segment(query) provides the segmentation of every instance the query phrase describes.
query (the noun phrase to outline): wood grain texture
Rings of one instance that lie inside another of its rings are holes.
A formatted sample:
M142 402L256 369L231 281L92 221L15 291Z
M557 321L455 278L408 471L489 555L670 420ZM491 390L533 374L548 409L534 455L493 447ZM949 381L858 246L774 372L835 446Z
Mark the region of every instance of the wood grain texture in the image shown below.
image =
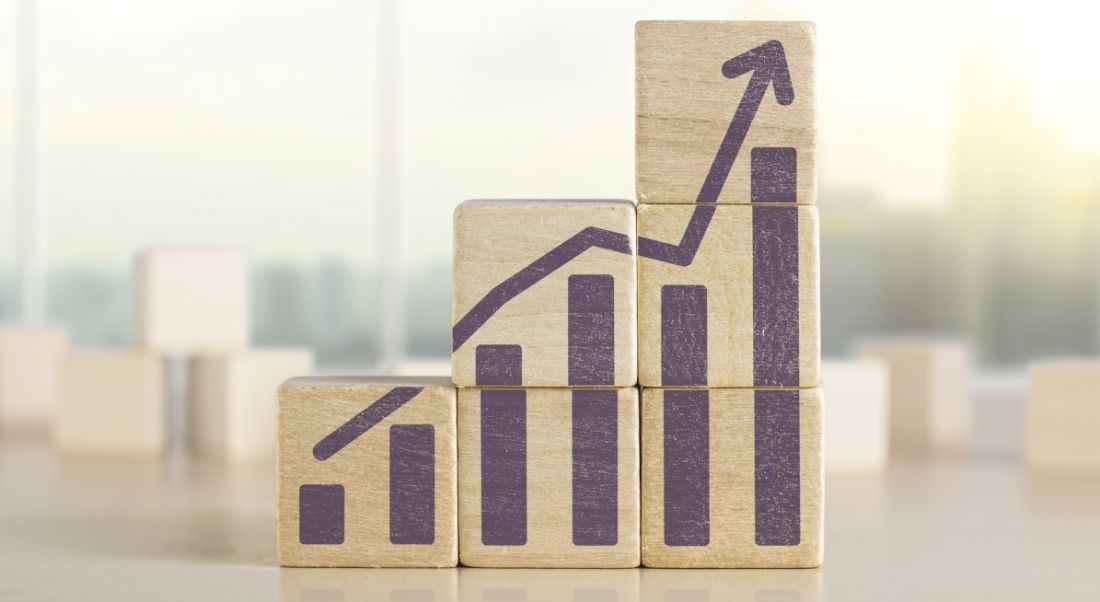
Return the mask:
M958 340L897 337L862 341L856 345L856 356L866 358L876 358L887 362L890 374L890 449L893 454L923 454L939 452L955 453L964 448L970 432L971 411L967 389L969 354L966 344Z
M829 391L829 415L824 428L824 461L826 473L875 473L886 469L889 449L889 369L884 361L873 358L826 360L822 363L822 383Z
M577 478L582 475L574 467L579 439L573 414L577 405L591 402L574 397L575 390L552 388L522 390L522 429L502 429L499 421L485 414L494 403L498 418L501 410L500 395L509 391L482 389L459 389L460 551L462 565L480 567L536 567L625 568L639 565L639 507L638 390L632 387L609 391L616 424L615 474L588 472L588 495L592 495L592 481L605 485L595 493L615 496L614 513L600 515L612 519L610 530L595 534L599 544L577 545L578 537L592 537L579 532ZM481 454L486 443L494 446L494 450L523 448L521 495L511 497L501 490L499 465L505 453ZM501 507L518 501L518 514ZM489 482L494 491L487 495L482 479L495 479ZM587 417L580 422L588 427L597 426L597 421ZM512 545L487 543L494 541L511 541Z
M775 382L761 382L761 370L772 371L780 367L776 359L757 354L762 345L782 349L791 360L788 376L797 380L780 384L807 387L818 386L820 379L820 286L818 213L816 207L766 207L762 209L796 213L788 220L797 225L796 242L797 266L789 266L791 273L781 274L771 266L760 272L753 266L761 251L754 248L757 227L753 223L759 206L719 206L715 210L693 262L686 267L644 258L639 259L639 375L642 386L668 386L662 368L673 352L686 356L697 355L680 347L662 350L664 290L669 286L705 286L705 366L694 356L687 361L697 369L705 369L706 382L675 383L714 387L774 386ZM693 213L694 207L673 205L638 205L638 235L663 240L677 240ZM790 310L779 316L791 326L787 329L775 331L769 318L759 313L758 303L779 307L766 301L758 282L763 278L781 279L790 291L784 303ZM687 337L688 341L698 341L698 337Z
M278 514L278 549L280 563L285 566L328 567L445 567L457 564L457 538L455 390L445 378L314 377L293 379L279 387ZM431 533L430 543L396 544L390 541L401 536L392 518L405 508L390 505L391 489L398 489L399 499L407 499L408 490L401 488L392 476L391 451L397 449L404 457L418 462L417 466L397 466L402 472L418 471L423 460L434 462L434 520L429 524L412 524ZM343 543L302 543L317 540L315 530L309 528L310 520L318 520L313 506L306 506L312 514L301 523L300 495L305 495L302 487L313 488L312 499L333 499L323 486L343 486L343 526L330 541ZM319 460L319 442L332 440L329 435L356 419L388 393L399 387L422 389L402 404L392 404L374 416L366 432L354 431L338 445L324 448ZM430 426L434 433L434 453L403 447L392 448L395 433L408 426Z
M245 348L249 339L248 286L248 271L246 257L241 253L229 250L181 249L156 249L145 251L137 256L134 267L134 298L133 331L137 346L167 353L180 354L221 352Z
M313 372L313 353L307 349L272 349L268 348L197 357L191 360L190 383L191 447L196 456L213 460L232 462L274 462L277 446L277 405L274 400L274 394L280 384L292 377L308 375Z
M758 148L793 147L797 153L796 203L811 204L816 200L815 135L815 29L813 23L801 22L641 21L636 26L636 184L639 203L696 203L713 162L754 75L747 72L729 80L723 73L723 63L774 39L783 45L794 100L786 106L778 104L773 84L768 83L716 202L723 203L748 203L752 200L751 151Z
M455 348L452 358L454 382L460 386L476 386L477 346L482 345L520 345L522 349L522 386L633 386L637 381L635 209L630 201L468 201L457 207L454 217L453 316ZM599 296L585 293L584 276L603 276L612 289L612 314L607 318L578 306L586 300L600 302ZM583 338L595 321L608 327L607 336ZM577 317L590 326L570 334L570 321ZM583 374L585 368L600 368L591 374ZM609 354L606 362L597 359Z
M64 356L61 369L59 402L54 421L54 444L62 454L85 457L90 456L150 457L161 455L165 445L165 396L164 361L154 353L134 351L71 351Z
M1024 426L1024 461L1029 471L1039 473L1100 474L1100 405L1096 402L1100 391L1100 362L1093 360L1061 360L1036 363L1030 367Z
M700 568L796 568L815 567L821 565L823 528L821 435L822 431L822 397L820 389L790 390L797 404L797 454L784 454L783 460L798 459L795 535L795 545L757 545L761 538L761 521L775 521L776 515L760 516L757 502L762 475L754 468L759 459L761 444L772 445L776 432L768 432L761 441L760 421L766 412L756 389L715 389L690 391L705 393L709 399L704 405L709 432L700 440L709 459L704 463L709 508L702 516L700 545L669 545L666 524L666 495L678 495L680 491L666 491L666 422L671 393L685 390L645 388L642 395L642 563L649 567ZM676 463L677 477L691 469L692 463ZM773 462L767 469L777 469ZM686 436L681 430L678 439Z
M48 425L56 408L60 378L61 363L68 346L67 333L57 328L9 325L0 326L0 426L31 427Z

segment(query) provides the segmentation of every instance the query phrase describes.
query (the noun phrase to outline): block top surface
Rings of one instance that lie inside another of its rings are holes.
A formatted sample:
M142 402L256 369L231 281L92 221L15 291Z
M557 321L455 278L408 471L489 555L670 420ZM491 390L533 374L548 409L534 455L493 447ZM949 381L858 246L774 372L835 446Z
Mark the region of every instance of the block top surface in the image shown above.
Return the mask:
M640 21L636 27L636 189L640 203L728 203L735 204L785 202L811 204L816 201L815 61L815 24L807 22L745 21Z
M305 376L290 378L279 388L300 387L420 387L422 388L433 387L455 388L449 376L420 376L408 377L386 376Z

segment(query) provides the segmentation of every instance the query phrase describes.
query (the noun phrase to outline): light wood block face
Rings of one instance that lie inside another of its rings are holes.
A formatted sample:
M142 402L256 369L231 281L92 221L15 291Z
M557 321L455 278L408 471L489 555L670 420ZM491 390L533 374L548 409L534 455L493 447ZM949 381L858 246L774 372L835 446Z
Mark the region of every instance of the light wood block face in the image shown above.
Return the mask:
M623 568L639 565L639 506L638 391L634 387L619 389L459 389L460 551L463 565L479 567L556 567Z
M1042 473L1061 473L1100 474L1100 403L1100 360L1063 360L1038 363L1031 367L1025 413L1024 438L1024 452L1025 464L1030 471Z
M455 391L447 379L409 378L313 377L292 379L279 388L278 513L278 546L280 563L285 566L328 567L448 567L457 565L457 537Z
M820 312L819 231L817 207L777 206L715 206L641 205L637 208L640 242L639 277L639 373L642 386L751 387L814 387L820 383ZM697 251L677 253L672 262L648 256L645 240L678 242L682 238L697 241Z
M66 354L62 364L59 405L54 424L54 442L60 453L83 456L156 456L163 452L165 444L165 396L164 361L155 354L135 351L76 351Z
M469 201L460 205L454 214L453 377L457 386L633 386L637 381L635 209L630 201ZM521 374L503 374L495 364L500 352L521 357Z
M135 261L134 286L134 326L135 340L140 346L161 352L185 354L219 352L247 347L249 337L248 286L247 263L243 254L233 251L207 250L150 250L140 254Z
M313 353L306 349L255 349L247 351L194 358L191 364L191 420L192 449L198 457L231 462L274 461L277 447L277 404L275 393L280 384L292 377L310 375L313 370Z
M641 21L636 26L636 191L640 203L722 203L781 202L814 203L816 195L815 154L815 28L811 22L725 22Z
M890 375L890 453L903 454L918 454L939 451L956 452L965 446L970 431L971 411L967 392L968 354L966 345L962 341L897 338L866 341L857 345L857 357L877 358L887 362Z
M827 388L829 397L828 419L824 427L824 460L826 473L857 473L878 472L886 467L889 449L889 371L885 361L872 358L845 360L825 360L822 365L823 387Z
M0 327L0 427L30 427L47 425L54 413L58 391L61 362L67 347L67 337L63 330L46 327L26 327L13 325Z
M820 389L646 389L642 397L642 563L648 567L699 568L800 568L820 566L822 559L822 397Z

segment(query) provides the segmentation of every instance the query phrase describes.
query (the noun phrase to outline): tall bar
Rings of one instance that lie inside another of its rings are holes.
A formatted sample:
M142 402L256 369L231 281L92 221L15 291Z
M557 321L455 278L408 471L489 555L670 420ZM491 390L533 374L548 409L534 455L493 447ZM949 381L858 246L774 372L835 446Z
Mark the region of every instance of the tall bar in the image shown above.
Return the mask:
M615 312L614 279L611 275L571 275L568 282L568 376L570 385L579 386L613 384L615 375Z
M432 544L435 539L435 428L429 424L407 424L390 426L390 487L389 491L390 513L390 541L394 544Z
M763 546L797 546L801 541L800 495L800 452L799 391L757 390L754 398L755 428L755 494L756 544Z
M521 389L486 389L481 391L481 481L482 541L484 545L525 545L527 538L526 392ZM475 382L479 385L520 386L522 382L522 348L517 345L479 345L476 350Z
M573 390L572 409L572 426L573 544L584 546L616 545L617 541L618 507L618 392L614 390L581 390Z
M667 285L662 287L661 318L661 365L663 386L707 386L707 351L708 343L707 320L707 288L701 285Z
M753 206L753 280L754 386L799 387L799 285L798 218L797 207L791 206Z
M707 390L665 390L664 395L664 510L665 544L671 546L706 546L709 542L709 396Z

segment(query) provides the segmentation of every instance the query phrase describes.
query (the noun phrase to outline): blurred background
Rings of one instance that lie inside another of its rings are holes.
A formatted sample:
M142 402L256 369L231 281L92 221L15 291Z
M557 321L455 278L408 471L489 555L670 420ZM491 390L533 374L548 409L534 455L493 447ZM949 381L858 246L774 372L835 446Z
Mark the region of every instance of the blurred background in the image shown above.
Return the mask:
M35 26L38 56L20 50L20 37L0 46L0 133L9 141L36 122L43 211L40 226L44 295L30 311L66 328L76 345L119 345L129 340L130 266L134 251L153 244L228 245L246 250L251 262L254 343L312 346L320 364L363 369L407 357L448 356L451 211L457 202L470 197L633 197L633 21L643 18L798 18L818 22L820 205L822 215L824 347L827 356L842 353L863 334L903 331L959 334L970 340L979 367L1014 370L1037 356L1096 353L1100 335L1100 168L1100 39L1090 33L1098 9L1078 2L928 1L905 9L867 0L827 2L693 2L690 8L659 2L556 2L552 3L395 1L381 16L377 3L345 1L177 0L37 0L37 15L21 19L14 0L0 1L0 31ZM0 319L19 318L18 269L20 161L18 144L0 146L0 249ZM379 284L386 277L400 280L400 296L386 300ZM386 252L401 260L388 277L378 267ZM20 84L35 80L38 94L20 93ZM388 214L400 217L396 226L380 221Z

